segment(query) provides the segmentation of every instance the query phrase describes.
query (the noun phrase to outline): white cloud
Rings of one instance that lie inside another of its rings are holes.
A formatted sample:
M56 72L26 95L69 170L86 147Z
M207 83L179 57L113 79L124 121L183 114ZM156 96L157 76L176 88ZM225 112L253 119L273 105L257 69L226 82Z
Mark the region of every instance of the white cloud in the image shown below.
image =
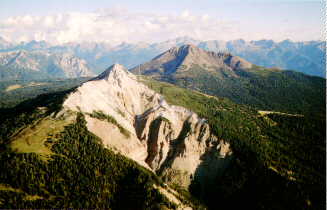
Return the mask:
M84 13L76 12L44 16L29 16L31 15L11 17L0 21L0 36L8 38L12 41L46 40L55 44L69 42L98 41L103 41L118 44L122 42L141 42L139 41L152 42L161 41L178 37L179 36L190 36L197 39L206 40L214 39L227 40L242 38L249 39L259 39L263 38L278 39L280 32L274 34L266 31L262 31L258 27L256 31L253 26L245 26L240 23L234 21L219 20L206 14L200 15L195 15L187 10L178 15L168 15L149 13L139 13L131 12L122 8L115 8L113 9L107 9L91 13ZM291 36L297 33L297 31L288 34Z
M49 28L53 27L55 23L54 20L55 18L52 16L48 16L44 18L44 26Z

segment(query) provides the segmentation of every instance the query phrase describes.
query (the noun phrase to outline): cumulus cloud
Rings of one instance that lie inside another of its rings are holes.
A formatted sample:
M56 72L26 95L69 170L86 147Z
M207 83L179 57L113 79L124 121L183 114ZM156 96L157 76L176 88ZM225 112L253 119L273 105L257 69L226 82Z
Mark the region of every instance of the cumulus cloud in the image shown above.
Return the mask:
M29 16L31 15L11 17L4 20L0 20L0 36L7 37L12 41L45 40L54 43L76 42L87 41L104 41L113 43L128 42L137 42L142 41L151 42L160 41L181 36L189 36L200 39L215 39L220 38L223 31L228 34L233 33L234 28L227 26L231 23L220 21L205 14L200 16L192 15L189 11L185 11L178 15L163 15L148 13L136 13L121 9L108 9L90 13L84 13L76 12L44 16Z
M11 17L0 21L0 36L16 42L35 40L45 40L54 44L59 44L68 42L101 41L117 44L124 42L155 42L175 38L181 36L189 36L196 39L207 40L215 39L224 40L239 39L237 38L253 39L268 38L266 37L259 37L266 32L259 33L248 27L244 27L241 23L230 21L222 20L212 17L207 14L195 15L191 12L187 10L178 15L168 15L149 13L140 13L132 12L122 8L100 10L96 12L86 13L75 12L45 16L29 16L31 15ZM271 35L270 33L265 33Z

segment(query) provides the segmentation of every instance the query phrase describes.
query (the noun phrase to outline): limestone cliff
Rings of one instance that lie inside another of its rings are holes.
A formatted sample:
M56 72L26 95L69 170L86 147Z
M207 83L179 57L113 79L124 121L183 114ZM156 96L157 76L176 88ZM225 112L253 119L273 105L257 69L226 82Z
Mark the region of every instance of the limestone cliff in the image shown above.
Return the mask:
M231 156L231 150L226 142L220 140L210 132L210 128L205 119L200 118L197 114L182 107L169 105L162 96L138 81L137 77L128 71L121 65L115 64L98 76L80 86L75 92L71 93L65 101L63 105L66 110L80 111L86 114L87 127L93 133L102 139L104 145L136 161L140 164L163 176L167 182L174 183L184 187L188 187L192 179L196 176L200 175L209 176L217 174L217 171L222 170L228 162ZM205 166L210 166L211 170L203 170Z

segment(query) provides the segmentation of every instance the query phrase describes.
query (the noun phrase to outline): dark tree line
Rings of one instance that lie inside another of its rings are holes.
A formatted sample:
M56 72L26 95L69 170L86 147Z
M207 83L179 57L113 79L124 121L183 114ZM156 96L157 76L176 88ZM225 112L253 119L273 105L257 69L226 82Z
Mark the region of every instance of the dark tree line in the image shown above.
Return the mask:
M77 122L66 127L64 131L57 136L57 140L48 139L48 141L55 142L51 149L54 154L47 162L40 159L37 154L32 153L24 154L18 154L8 150L0 153L0 183L6 184L15 189L19 189L18 192L0 190L0 208L89 208L112 209L160 209L164 206L174 208L172 204L156 190L153 187L154 184L161 185L161 181L152 173L139 166L134 162L120 155L114 153L102 146L99 139L88 131L86 127L86 122L82 114L78 114ZM31 195L38 195L37 199L29 199Z

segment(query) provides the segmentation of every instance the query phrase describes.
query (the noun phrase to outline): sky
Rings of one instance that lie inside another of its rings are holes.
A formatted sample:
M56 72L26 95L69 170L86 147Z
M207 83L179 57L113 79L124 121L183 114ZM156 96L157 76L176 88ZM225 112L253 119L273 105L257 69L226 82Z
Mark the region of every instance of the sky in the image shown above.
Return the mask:
M146 0L122 0L118 1L108 0L46 0L0 0L0 36L8 41L17 42L35 40L39 41L44 40L54 44L59 44L69 42L80 42L91 41L106 42L117 44L124 42L134 43L139 42L157 42L184 36L190 37L201 40L230 40L239 39L250 40L271 39L277 41L288 39L295 41L324 40L326 35L324 34L325 6L323 2L318 0L158 0L154 1Z

